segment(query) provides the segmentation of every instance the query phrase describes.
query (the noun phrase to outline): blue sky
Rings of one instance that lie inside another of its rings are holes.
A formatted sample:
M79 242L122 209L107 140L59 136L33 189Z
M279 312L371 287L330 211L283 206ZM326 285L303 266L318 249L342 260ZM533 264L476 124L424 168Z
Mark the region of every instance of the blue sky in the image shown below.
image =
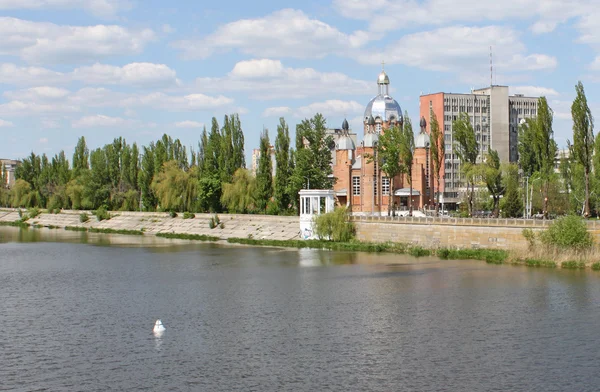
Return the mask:
M391 94L417 123L419 94L431 92L463 92L490 84L489 47L493 48L495 70L494 83L511 86L511 92L546 96L555 112L555 136L561 148L571 136L570 106L578 79L583 82L593 114L600 113L600 24L600 0L495 0L414 0L248 1L231 0L227 2L134 0L0 0L0 158L21 158L33 151L53 155L63 149L70 156L79 136L85 136L90 147L97 148L121 136L144 145L166 133L196 149L203 124L210 124L213 115L222 123L224 115L239 112L245 134L247 155L258 146L259 134L265 126L274 137L279 116L285 116L292 131L301 119L323 112L330 127L339 127L345 116L360 135L363 108L377 91L375 82L383 60L391 82Z

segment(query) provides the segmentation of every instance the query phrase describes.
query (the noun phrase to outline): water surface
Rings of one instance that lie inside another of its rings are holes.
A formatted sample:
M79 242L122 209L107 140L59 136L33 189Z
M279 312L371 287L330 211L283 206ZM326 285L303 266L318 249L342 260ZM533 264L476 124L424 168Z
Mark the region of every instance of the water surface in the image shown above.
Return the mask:
M0 319L4 335L0 342L0 390L99 391L117 390L230 391L392 391L594 391L600 388L598 336L600 292L599 277L596 273L506 266L490 266L478 261L442 261L390 255L226 246L157 239L45 230L0 229ZM158 339L151 332L155 319L161 318L168 331Z

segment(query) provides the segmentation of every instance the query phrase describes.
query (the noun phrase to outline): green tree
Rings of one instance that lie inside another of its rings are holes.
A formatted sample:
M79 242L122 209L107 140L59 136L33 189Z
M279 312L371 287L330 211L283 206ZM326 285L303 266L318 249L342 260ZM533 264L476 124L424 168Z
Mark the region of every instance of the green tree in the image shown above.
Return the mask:
M403 127L401 134L400 145L400 158L402 163L403 171L406 174L410 189L409 204L409 216L412 216L413 209L412 204L413 182L413 175L412 171L413 165L413 159L415 146L414 137L414 133L412 128L412 124L407 112L405 111Z
M84 170L89 170L89 150L86 144L85 137L81 136L79 139L75 148L72 165L73 167L73 176L76 177Z
M300 189L307 187L309 183L311 189L329 189L333 186L332 167L332 159L330 146L333 142L333 138L326 135L326 122L323 116L318 112L313 118L304 120L297 125L296 136L295 166L289 184L290 190L289 194L293 201L295 207L298 207L299 199L298 194Z
M462 169L467 181L468 195L468 207L469 215L473 216L473 206L474 188L476 169L476 160L478 155L479 147L471 121L467 113L460 113L457 119L453 121L454 150L456 154L461 162Z
M519 193L519 167L516 163L505 164L503 178L504 196L501 204L503 217L516 218L522 215L523 206L522 199Z
M542 179L543 185L542 191L543 195L543 214L546 219L548 216L548 192L551 180L554 173L554 163L558 148L554 138L552 125L553 121L553 110L549 107L545 96L538 99L538 114L535 123L535 137L533 147L539 167L540 178Z
M248 213L253 211L255 207L256 180L248 170L240 167L234 174L232 182L223 184L223 190L221 198L221 201L230 213Z
M272 161L271 154L271 148L268 134L268 130L264 130L260 138L260 153L259 162L256 175L256 206L259 211L265 211L266 213L268 203L273 195Z
M192 204L189 199L189 195L187 195L188 185L190 178L189 174L181 169L177 161L173 160L165 163L162 169L154 179L151 186L159 201L161 209L165 211L173 211L182 212Z
M440 183L441 171L445 161L445 145L443 132L441 132L437 118L433 110L430 110L430 129L431 156L433 171L436 181L435 181L437 188L435 191L437 196L435 206L435 212L436 216L439 216Z
M503 194L505 190L505 186L502 180L502 171L500 165L500 160L496 150L490 150L486 158L485 163L480 166L480 174L493 200L492 216L497 218L499 215L499 206L500 198Z
M585 191L584 199L583 216L587 218L590 214L590 175L592 167L592 159L594 147L593 119L591 111L588 105L583 85L580 80L575 88L577 95L571 106L571 111L573 122L573 146L572 151L574 160L582 166L584 171Z
M290 145L289 128L283 117L281 117L277 130L277 136L275 142L275 149L276 171L274 189L274 193L275 201L280 212L289 209L290 201L290 196L288 192L288 183L290 175Z

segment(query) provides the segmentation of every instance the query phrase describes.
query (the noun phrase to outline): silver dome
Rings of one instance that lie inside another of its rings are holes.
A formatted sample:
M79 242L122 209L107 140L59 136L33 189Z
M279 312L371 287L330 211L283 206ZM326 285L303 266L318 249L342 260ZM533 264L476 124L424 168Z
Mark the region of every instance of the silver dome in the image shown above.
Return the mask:
M343 134L336 142L336 150L354 150L355 146L354 142L351 137L344 135Z
M365 120L368 120L371 115L375 118L379 117L382 121L389 122L393 116L398 122L402 122L402 110L398 102L388 95L378 95L369 102L366 108L364 116Z
M429 135L423 132L420 132L415 140L415 148L429 148L430 144L430 140Z
M376 133L367 133L364 138L364 147L374 147L374 146L378 141L378 134Z

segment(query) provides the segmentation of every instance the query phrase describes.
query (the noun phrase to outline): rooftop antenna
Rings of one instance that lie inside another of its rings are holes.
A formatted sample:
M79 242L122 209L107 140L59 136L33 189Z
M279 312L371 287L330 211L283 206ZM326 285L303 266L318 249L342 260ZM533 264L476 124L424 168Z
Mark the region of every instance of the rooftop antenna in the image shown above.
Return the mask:
M492 51L492 47L490 44L490 86L493 86L493 62Z

